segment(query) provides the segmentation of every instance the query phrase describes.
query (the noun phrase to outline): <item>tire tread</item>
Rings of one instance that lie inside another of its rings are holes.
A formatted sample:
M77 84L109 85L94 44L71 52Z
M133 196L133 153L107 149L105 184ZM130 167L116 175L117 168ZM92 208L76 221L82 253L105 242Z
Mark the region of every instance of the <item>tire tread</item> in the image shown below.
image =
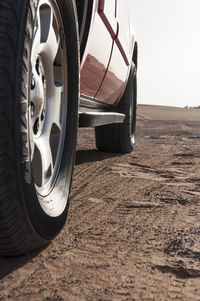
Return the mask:
M43 240L36 239L24 213L18 182L16 155L14 119L15 101L15 96L14 94L16 82L19 82L16 71L18 67L17 54L19 48L17 36L18 38L20 35L20 17L21 9L25 2L20 0L11 1L9 0L2 0L0 4L0 75L1 79L0 86L0 255L9 256L17 255L26 253L33 249L38 247L45 243ZM22 127L25 127L25 123L21 119ZM26 66L25 61L23 63L22 71ZM21 90L21 93L25 99L26 97Z

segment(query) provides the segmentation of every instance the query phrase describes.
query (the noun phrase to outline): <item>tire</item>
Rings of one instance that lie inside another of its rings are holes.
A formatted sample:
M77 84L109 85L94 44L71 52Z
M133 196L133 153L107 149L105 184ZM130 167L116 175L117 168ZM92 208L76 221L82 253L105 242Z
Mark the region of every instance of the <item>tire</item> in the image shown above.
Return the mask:
M96 127L95 130L96 146L99 151L119 153L130 153L134 149L135 145L136 116L137 98L137 85L136 66L132 63L128 81L124 94L120 101L119 105L116 109L116 112L125 114L125 118L124 123L120 124L112 124Z
M77 19L74 0L3 0L0 4L0 137L0 254L8 256L23 254L46 245L57 235L64 225L67 215L69 195L75 157L78 116L79 84L79 53L77 23Z

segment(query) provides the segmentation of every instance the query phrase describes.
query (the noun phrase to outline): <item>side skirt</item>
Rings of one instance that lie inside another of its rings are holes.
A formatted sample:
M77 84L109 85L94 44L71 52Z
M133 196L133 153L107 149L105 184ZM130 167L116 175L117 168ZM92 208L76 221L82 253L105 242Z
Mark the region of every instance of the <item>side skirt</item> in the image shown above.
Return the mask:
M80 98L79 115L79 127L91 127L102 126L102 125L118 123L123 123L125 118L125 115L117 112L115 111L115 107L111 106L112 105L105 104L97 100L91 99L83 95L82 94Z

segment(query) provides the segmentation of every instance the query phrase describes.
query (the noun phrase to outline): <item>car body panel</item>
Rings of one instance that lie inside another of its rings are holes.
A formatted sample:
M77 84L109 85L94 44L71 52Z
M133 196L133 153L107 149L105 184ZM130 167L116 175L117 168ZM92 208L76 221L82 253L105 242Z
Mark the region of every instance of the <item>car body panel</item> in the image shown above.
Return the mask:
M129 68L125 63L123 58L118 47L117 46L115 42L114 44L112 54L108 70L105 77L103 82L98 92L95 97L97 100L105 102L109 104L114 104L118 98L124 90L124 83L126 82L128 75Z
M117 37L118 30L118 26L116 18L116 0L104 1L106 0L100 0L98 4L98 12L101 18L110 34L113 40Z
M84 56L81 63L81 70L80 77L81 75L80 88L81 94L91 98L94 98L98 90L101 85L103 80L106 73L110 58L112 47L113 41L111 36L103 22L98 12L98 1L94 1L93 14L92 19L91 26L85 51Z
M124 59L126 64L130 66L131 60L131 58L130 47L129 47L131 39L130 34L130 0L117 0L116 17L117 21L119 25L118 35L117 36L116 43L119 48Z
M93 5L93 10L87 44L81 64L80 93L83 95L107 104L117 105L125 89L129 74L132 59L135 40L135 36L131 20L129 14L131 0L94 0Z

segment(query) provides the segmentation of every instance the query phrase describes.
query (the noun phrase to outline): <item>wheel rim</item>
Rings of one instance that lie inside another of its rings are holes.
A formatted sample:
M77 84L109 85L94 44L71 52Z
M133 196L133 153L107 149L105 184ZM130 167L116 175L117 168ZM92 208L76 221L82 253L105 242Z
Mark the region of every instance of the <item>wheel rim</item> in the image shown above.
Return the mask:
M67 64L66 49L63 42L63 27L62 20L59 9L55 1L51 0L41 0L38 5L37 14L34 30L34 34L31 55L30 95L29 128L32 168L33 178L37 193L42 196L48 195L54 187L58 174L61 163L64 143L66 130L67 106Z

